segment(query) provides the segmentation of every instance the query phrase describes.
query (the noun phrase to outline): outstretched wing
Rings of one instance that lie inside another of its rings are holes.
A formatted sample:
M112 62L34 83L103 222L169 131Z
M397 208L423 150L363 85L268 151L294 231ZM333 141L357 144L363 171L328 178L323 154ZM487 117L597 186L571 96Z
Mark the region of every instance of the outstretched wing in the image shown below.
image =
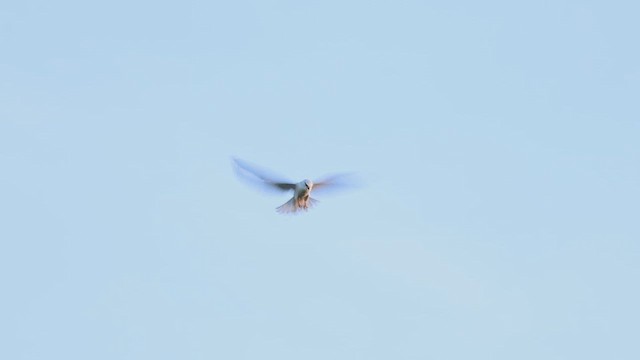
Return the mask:
M347 173L341 173L328 176L314 182L313 187L313 192L327 192L335 190L341 190L349 188L353 188L358 186L358 181L353 174Z
M285 180L279 179L275 176L270 174L265 169L260 169L241 160L233 158L236 172L240 178L255 185L260 185L267 188L283 191L291 190L295 189L295 184Z

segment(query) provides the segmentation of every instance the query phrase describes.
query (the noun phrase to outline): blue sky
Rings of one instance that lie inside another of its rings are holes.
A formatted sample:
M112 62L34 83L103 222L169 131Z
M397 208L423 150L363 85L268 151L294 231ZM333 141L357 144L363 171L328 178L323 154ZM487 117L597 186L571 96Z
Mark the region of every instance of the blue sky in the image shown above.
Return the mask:
M8 1L0 13L0 279L0 359L638 359L640 254L638 216L640 212L640 51L637 45L639 4L631 1L475 2L298 2L114 1L102 4L74 1ZM319 207L301 216L280 216L274 210L287 196L265 195L237 180L230 168L233 155L298 180L341 171L356 171L366 184L358 190L320 199Z

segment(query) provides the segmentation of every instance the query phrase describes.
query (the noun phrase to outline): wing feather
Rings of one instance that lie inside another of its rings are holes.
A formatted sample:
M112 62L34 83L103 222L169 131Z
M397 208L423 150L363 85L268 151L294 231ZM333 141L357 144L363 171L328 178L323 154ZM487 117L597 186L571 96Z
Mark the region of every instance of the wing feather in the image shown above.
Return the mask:
M358 182L355 178L353 174L347 173L341 173L328 176L314 182L313 187L313 191L319 190L319 192L323 192L331 190L337 190L356 187L358 186Z
M295 184L291 182L277 178L273 175L269 174L266 170L257 168L256 166L251 165L244 161L234 158L233 159L235 165L234 168L238 176L247 181L257 185L265 185L270 188L282 191L286 191L295 189Z

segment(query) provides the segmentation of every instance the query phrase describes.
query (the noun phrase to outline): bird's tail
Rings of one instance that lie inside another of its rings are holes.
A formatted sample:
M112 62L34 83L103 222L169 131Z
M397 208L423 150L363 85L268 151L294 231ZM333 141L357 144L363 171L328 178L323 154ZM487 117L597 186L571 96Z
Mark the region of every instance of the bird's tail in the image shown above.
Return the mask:
M285 214L296 213L298 209L297 206L294 196L291 199L275 209L278 213Z
M310 208L315 206L319 201L310 197L309 198L305 205L305 203L301 201L296 201L295 197L292 197L290 200L275 209L277 212L283 214L294 214L302 210L306 211Z

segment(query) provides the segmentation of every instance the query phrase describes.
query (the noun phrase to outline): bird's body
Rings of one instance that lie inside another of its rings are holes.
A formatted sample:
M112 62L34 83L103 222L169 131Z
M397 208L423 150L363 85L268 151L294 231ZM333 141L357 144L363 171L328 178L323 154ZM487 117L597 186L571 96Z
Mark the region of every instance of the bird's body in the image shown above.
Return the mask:
M311 191L313 188L313 182L305 179L295 185L293 197L288 201L282 205L277 208L277 211L281 213L294 213L299 210L303 210L307 211L311 207L317 203L316 199L311 198Z
M345 175L336 175L314 183L313 181L306 179L297 183L275 180L273 176L266 175L265 171L258 170L237 159L234 159L237 173L244 179L258 185L266 185L266 188L284 191L293 190L293 195L291 199L280 206L276 208L277 212L286 214L291 213L296 213L300 211L306 211L318 203L318 200L311 197L311 193L314 188L326 188L344 185L337 180L342 179Z

